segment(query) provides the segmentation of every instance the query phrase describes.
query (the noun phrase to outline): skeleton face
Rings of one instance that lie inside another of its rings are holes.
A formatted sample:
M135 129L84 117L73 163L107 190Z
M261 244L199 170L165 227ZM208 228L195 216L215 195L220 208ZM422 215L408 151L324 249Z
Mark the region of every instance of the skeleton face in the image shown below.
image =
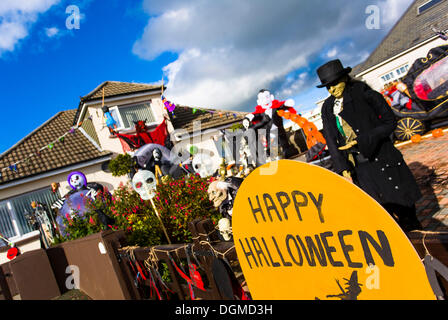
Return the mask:
M196 155L195 155L192 161L193 169L194 167L195 172L199 173L202 178L205 178L213 175L213 173L217 170L211 157L211 156L208 155L204 153L200 153Z
M133 188L140 196L144 200L149 200L155 197L156 184L156 179L153 173L149 171L145 170L139 170L134 176L132 180L132 184Z
M224 188L222 182L217 181L213 181L208 188L209 200L213 202L214 206L217 208L221 205L223 201L227 199L227 188Z
M81 188L86 185L85 179L81 174L75 173L71 175L69 179L70 184L73 189L77 190Z
M229 241L231 238L232 233L232 229L231 225L230 220L226 218L223 218L219 220L218 224L218 228L221 234L225 241Z

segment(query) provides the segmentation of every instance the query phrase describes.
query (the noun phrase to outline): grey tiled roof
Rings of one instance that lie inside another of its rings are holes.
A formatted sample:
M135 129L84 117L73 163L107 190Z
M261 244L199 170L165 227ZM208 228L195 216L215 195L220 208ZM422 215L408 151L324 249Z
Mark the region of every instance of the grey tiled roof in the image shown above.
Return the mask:
M52 149L45 149L40 152L40 156L36 155L38 150L53 142L66 133L70 131L76 110L69 110L60 112L0 156L0 168L6 168L18 162L27 159L31 154L35 154L27 162L22 162L17 165L17 172L8 169L3 171L0 180L0 185L25 178L73 165L101 158L110 155L110 152L101 152L78 130L65 136L63 141L57 141Z
M174 117L170 114L170 118L173 125L174 129L183 129L190 133L193 131L193 121L201 121L201 130L209 129L224 126L229 126L242 121L247 114L246 112L242 112L225 110L215 110L211 109L205 112L198 109L195 113L194 108L185 106L176 106L174 113Z
M83 103L97 100L101 101L103 97L103 88L104 90L104 98L116 97L128 95L130 94L147 92L155 90L161 90L162 86L160 85L147 84L113 81L105 81L92 91L86 95L80 98L80 101L78 109L75 115L73 124L76 124L82 110Z

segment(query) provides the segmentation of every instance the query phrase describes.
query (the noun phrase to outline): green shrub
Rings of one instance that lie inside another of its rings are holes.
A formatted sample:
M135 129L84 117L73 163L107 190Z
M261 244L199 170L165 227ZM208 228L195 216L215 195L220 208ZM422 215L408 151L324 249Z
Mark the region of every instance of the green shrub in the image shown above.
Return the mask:
M113 176L123 176L128 174L133 164L133 162L132 158L129 154L125 153L127 154L122 154L118 155L115 159L112 159L109 163L108 167L111 172Z
M65 221L67 235L66 240L71 240L83 237L95 233L100 232L103 228L99 222L96 211L100 210L116 221L111 227L115 230L125 230L129 245L146 246L152 246L168 243L159 220L154 211L151 201L144 201L131 187L129 183L116 188L111 196L100 194L96 200L86 204L88 211L83 218L76 215L71 219ZM197 218L211 219L215 223L222 217L209 200L207 192L210 180L193 175L179 180L169 179L158 186L154 203L172 243L185 243L192 242L192 237L187 224Z

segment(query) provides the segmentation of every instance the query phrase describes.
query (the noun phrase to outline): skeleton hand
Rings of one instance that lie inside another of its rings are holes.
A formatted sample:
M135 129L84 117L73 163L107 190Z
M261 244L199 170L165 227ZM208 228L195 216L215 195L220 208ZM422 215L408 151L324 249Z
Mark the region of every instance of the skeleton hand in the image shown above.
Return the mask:
M339 150L347 150L351 148L357 144L357 143L356 139L355 141L353 141L344 146L340 147L339 146Z

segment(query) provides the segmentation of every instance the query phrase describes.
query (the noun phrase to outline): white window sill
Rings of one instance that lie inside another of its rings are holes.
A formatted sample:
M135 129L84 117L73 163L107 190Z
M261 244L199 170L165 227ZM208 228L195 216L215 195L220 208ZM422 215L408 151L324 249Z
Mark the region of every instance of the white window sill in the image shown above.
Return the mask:
M40 231L38 230L36 230L29 233L27 233L21 236L16 236L8 239L12 242L15 243L34 237L40 234Z

